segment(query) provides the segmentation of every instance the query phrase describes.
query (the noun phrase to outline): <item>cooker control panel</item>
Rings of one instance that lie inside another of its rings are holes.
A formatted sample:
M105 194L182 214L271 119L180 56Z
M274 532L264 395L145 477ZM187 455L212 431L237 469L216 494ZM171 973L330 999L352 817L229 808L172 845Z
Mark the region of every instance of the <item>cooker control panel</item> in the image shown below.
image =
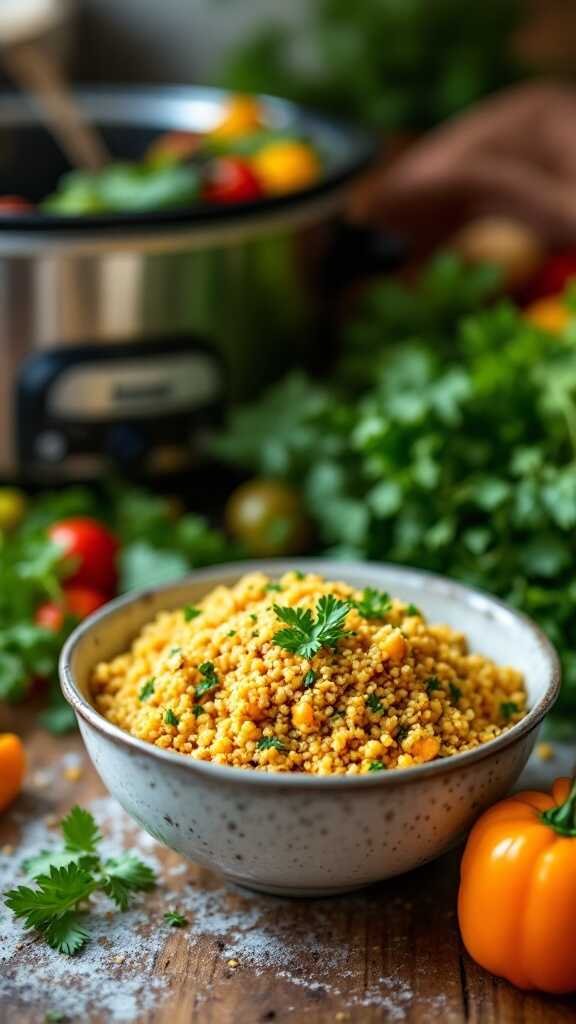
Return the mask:
M185 470L198 456L203 436L220 419L224 398L223 363L214 350L194 337L185 338L53 348L32 357L21 366L16 395L18 460L23 473L62 470L64 476L88 476L100 470L104 463L142 472L160 473Z

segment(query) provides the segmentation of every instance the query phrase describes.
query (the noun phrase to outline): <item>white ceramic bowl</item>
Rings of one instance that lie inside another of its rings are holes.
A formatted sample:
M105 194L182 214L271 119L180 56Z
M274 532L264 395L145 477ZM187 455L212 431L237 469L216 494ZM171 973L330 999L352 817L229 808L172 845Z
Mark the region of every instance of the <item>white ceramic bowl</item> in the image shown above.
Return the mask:
M482 809L504 795L518 777L534 745L540 723L557 698L560 670L554 649L536 625L489 596L443 578L398 566L299 559L260 561L203 569L182 582L118 598L77 627L63 649L60 666L63 693L74 709L88 752L105 785L134 819L158 840L194 861L219 871L238 884L272 893L292 895L327 895L366 885L409 870L441 854L461 837ZM327 578L345 580L359 587L374 586L419 606L431 622L448 624L466 633L473 650L523 671L529 696L529 714L505 734L471 751L420 766L358 777L263 773L201 762L138 740L104 719L92 706L88 683L95 664L126 649L142 625L161 611L196 602L216 584L231 584L246 572L260 570L275 577L290 569L320 573Z

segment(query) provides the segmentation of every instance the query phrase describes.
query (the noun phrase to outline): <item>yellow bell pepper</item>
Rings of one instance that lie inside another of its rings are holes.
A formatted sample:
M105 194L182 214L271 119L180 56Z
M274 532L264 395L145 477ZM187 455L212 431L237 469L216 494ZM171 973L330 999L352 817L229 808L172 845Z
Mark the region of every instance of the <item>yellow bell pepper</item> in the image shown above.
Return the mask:
M296 140L279 140L265 145L252 157L251 164L266 193L273 195L283 194L306 188L315 183L321 174L320 162L315 152L307 143Z
M4 487L0 489L0 529L7 532L12 530L19 526L25 515L26 511L27 503L25 495L18 489L10 487Z

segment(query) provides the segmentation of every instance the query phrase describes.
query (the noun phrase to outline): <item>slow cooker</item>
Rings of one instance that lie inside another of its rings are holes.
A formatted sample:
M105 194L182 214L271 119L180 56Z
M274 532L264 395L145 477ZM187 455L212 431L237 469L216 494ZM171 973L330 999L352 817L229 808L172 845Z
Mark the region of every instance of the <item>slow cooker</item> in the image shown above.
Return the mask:
M206 438L227 402L251 397L265 383L291 365L305 361L320 337L334 259L334 227L350 188L373 155L373 141L360 130L334 122L277 98L261 99L271 126L307 134L321 151L326 171L318 185L296 194L228 207L203 207L138 214L58 217L35 212L18 216L0 215L0 476L50 482L98 476L111 459L122 468L152 475L181 471L201 457ZM172 129L206 132L217 122L226 93L199 87L90 88L77 93L81 106L100 129L113 155L120 159L139 159L155 136ZM25 99L15 95L0 96L0 191L40 201L68 168L62 154ZM339 241L345 262L351 263L349 244Z

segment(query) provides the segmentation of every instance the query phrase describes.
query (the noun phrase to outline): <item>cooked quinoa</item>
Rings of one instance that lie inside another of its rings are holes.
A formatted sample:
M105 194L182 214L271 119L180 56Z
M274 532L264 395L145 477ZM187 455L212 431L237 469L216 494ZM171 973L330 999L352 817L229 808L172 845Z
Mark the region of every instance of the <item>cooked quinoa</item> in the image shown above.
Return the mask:
M197 606L163 613L143 628L128 651L96 667L91 683L96 708L110 721L142 740L196 759L245 768L322 774L355 774L407 767L469 750L498 736L526 714L526 695L521 673L469 652L465 636L445 625L430 625L419 610L396 599L357 590L343 582L291 572L274 582L262 574L245 575L234 587L217 586ZM278 633L286 627L275 608L311 609L313 622L321 595L331 595L350 606L341 619L345 635L308 657L278 645Z

